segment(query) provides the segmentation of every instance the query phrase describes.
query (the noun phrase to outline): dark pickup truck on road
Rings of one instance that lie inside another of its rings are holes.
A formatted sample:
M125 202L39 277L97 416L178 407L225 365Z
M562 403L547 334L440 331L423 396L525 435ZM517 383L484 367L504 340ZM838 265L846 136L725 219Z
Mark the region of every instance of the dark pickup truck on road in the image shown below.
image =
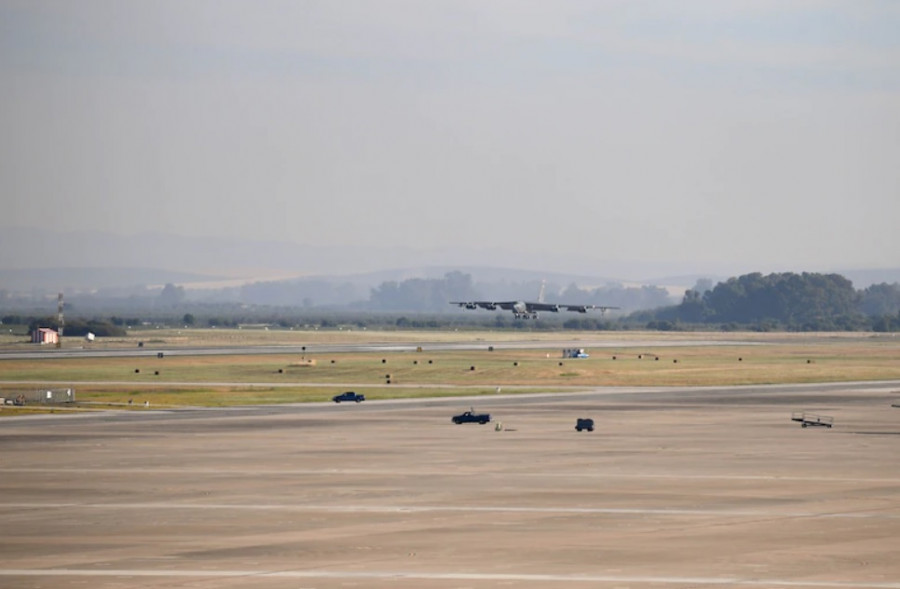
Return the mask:
M467 411L461 414L453 416L452 421L454 424L473 423L485 424L491 421L490 414L477 414L472 411Z
M352 391L348 391L332 397L332 400L336 403L344 402L345 401L350 402L354 402L358 403L365 400L365 396Z
M592 432L594 428L594 420L591 418L578 418L576 421L576 425L575 427L576 431L580 432L583 430L590 432Z

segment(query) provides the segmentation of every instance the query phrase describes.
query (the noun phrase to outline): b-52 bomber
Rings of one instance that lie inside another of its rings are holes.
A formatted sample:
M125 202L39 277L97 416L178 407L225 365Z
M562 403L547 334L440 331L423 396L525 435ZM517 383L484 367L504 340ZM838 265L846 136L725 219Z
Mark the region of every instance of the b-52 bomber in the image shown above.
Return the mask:
M481 308L493 311L499 309L511 311L516 319L538 319L538 311L558 312L562 309L567 311L585 313L589 310L598 309L602 313L611 309L618 309L618 307L593 305L558 303L547 303L543 301L543 284L537 302L525 301L451 301L450 304L472 310Z

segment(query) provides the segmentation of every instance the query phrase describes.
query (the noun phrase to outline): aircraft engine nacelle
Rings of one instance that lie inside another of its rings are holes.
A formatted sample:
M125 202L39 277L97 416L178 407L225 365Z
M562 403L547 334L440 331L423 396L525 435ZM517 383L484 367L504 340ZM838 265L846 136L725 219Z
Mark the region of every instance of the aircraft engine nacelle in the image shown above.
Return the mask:
M466 309L473 310L477 309L477 305L473 304L466 304L464 305Z
M493 304L482 304L481 307L487 310L491 310L492 311L497 309L497 306Z

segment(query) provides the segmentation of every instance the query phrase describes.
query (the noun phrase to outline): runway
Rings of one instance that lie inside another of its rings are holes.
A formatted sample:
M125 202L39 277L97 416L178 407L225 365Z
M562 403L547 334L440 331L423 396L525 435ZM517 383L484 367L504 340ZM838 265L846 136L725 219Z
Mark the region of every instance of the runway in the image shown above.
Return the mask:
M0 586L12 588L63 587L184 587L335 588L339 587L452 588L591 586L604 588L757 587L845 587L900 589L896 542L900 534L900 411L893 408L900 382L696 388L620 388L560 394L239 408L106 412L85 416L50 415L0 421L0 557ZM801 428L789 418L798 409L833 415L835 428ZM449 416L472 405L493 415L493 425L452 425ZM576 433L576 417L594 417L597 431Z
M107 578L125 579L125 583L164 578L169 583L187 582L196 579L211 581L238 580L249 583L273 580L342 582L342 586L408 586L402 581L411 581L411 586L420 586L427 581L442 581L447 586L469 587L476 582L492 583L501 586L529 586L538 587L589 584L596 586L654 586L782 587L881 589L900 589L900 583L890 582L881 583L797 582L779 579L744 579L728 577L672 577L605 575L534 575L455 573L426 573L411 571L391 571L379 573L333 572L321 571L275 571L263 572L247 570L219 571L194 570L173 572L148 570L139 571L119 570L98 571L82 570L64 570L47 572L11 569L7 574L0 570L0 576L26 578L39 576L50 579L64 578L69 579L88 578L93 582Z

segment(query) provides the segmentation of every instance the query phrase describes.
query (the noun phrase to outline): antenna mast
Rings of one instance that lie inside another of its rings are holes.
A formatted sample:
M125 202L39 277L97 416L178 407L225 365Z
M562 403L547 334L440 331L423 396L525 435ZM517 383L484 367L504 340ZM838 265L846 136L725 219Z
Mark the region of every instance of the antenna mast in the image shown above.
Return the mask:
M64 321L64 306L63 293L59 291L58 298L58 332L57 347L61 347L62 340L64 329L65 322Z

